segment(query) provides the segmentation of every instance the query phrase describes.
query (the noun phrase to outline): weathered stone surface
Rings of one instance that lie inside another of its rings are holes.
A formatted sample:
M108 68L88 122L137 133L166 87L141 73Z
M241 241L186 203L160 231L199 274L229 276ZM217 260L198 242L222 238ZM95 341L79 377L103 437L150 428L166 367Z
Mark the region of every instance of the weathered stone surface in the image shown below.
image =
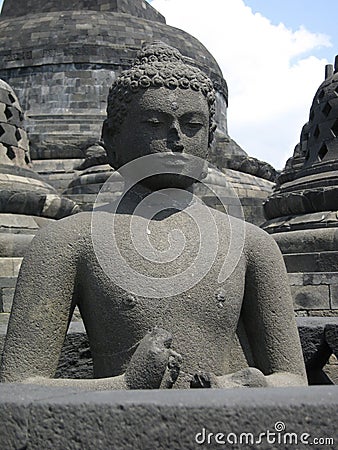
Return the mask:
M37 174L33 172L31 166L27 136L23 124L23 114L17 98L12 88L5 81L0 80L0 103L5 107L2 119L5 121L0 121L0 143L7 152L1 156L1 148L0 152L0 209L1 213L10 213L41 216L57 219L79 211L77 205L72 201L66 198L61 198L53 188L42 180ZM15 150L23 150L18 152Z
M337 360L336 358L335 363L331 362L330 364L330 360L332 361L331 357L328 364L323 368L323 370L330 380L332 380L335 385L338 385L338 365Z
M5 0L2 9L2 15L6 17L13 17L24 16L30 14L47 13L55 11L78 10L80 11L86 9L92 11L115 12L128 14L149 20L157 21L165 23L165 18L147 2L143 1L135 0L77 0L69 2L68 0L49 0L48 3L42 0Z
M5 313L10 313L14 296L15 288L1 288L0 293L0 312Z
M320 309L330 309L329 298L329 286L291 286L292 293L295 300L295 309L305 310Z
M336 339L338 327L338 323L336 318L312 317L298 317L297 322L308 379L310 384L327 384L336 383L334 378L328 379L323 372L323 368L327 373L327 363L332 353L336 353L337 345ZM57 369L55 376L57 378L82 379L89 379L93 377L93 363L88 338L82 323L73 321L64 342ZM8 314L2 314L0 317L0 355L2 351L7 326ZM241 353L232 353L233 359L241 359ZM332 376L336 377L337 375L335 366L331 367ZM1 316L3 324L1 328Z
M323 318L297 318L298 328L301 340L305 363L308 369L321 369L327 362L332 352L332 350L326 341L325 330L329 319Z
M223 150L228 148L224 146L220 148L222 151L213 150L209 156L210 162L220 169L226 168L253 175L266 180L273 182L276 180L278 173L272 166L265 162L256 159L247 155L240 154L239 150L230 155ZM216 148L217 150L217 141L216 143Z
M317 273L308 273L304 274L304 285L325 285L325 284L334 286L338 284L338 272L334 272L324 273L319 272Z
M91 353L87 336L85 332L75 332L73 331L67 335L62 350L57 370L55 376L57 378L89 379L93 377L93 365Z
M288 273L289 280L290 286L303 286L304 282L303 277L304 279L304 277L303 273Z
M328 324L325 328L325 337L328 344L336 358L338 357L338 320L336 324Z
M18 167L29 168L31 164L29 152L29 147L27 135L23 125L23 113L17 98L15 94L9 85L0 79L0 164Z
M337 436L336 417L338 404L336 387L287 388L275 390L267 389L216 391L143 391L94 393L77 391L73 389L49 389L26 385L0 385L0 448L61 449L74 448L117 449L149 449L194 450L198 448L213 448L221 442L227 442L233 449L254 448L261 432L266 434L261 437L259 448L270 450L274 444L285 450L294 445L298 448L305 448L317 438L325 437L330 439L323 448L335 450ZM293 433L292 437L284 433ZM277 434L276 429L283 430Z
M337 315L337 300L338 272L314 272L308 273L301 271L297 272L289 273L289 279L295 305L297 305L296 312L297 316L304 315L333 317ZM319 308L313 309L307 309L305 305L313 305L313 303L317 304ZM299 294L302 301L298 304ZM308 302L304 301L308 298ZM296 271L298 268L296 264Z
M323 369L332 353L336 354L337 350L338 318L326 318L322 317L312 318L308 317L306 318L297 318L297 321L307 373L309 384L332 384L333 382L325 373Z
M330 290L331 296L331 305L332 309L338 309L338 284L336 284L331 286L331 292Z
M188 59L205 71L212 79L219 94L217 98L219 131L221 135L227 135L226 113L228 93L226 83L215 60L202 44L187 33L168 26L152 15L146 16L152 10L161 17L149 4L142 1L111 2L108 9L101 10L99 5L80 2L61 2L68 5L61 15L64 6L59 2L45 3L41 15L39 10L41 1L31 1L33 8L29 8L26 4L20 8L4 7L7 11L13 10L14 18L2 14L0 18L0 76L8 81L15 89L28 116L27 127L31 142L32 159L52 158L83 157L79 149L90 140L99 141L101 125L105 115L106 101L109 87L121 70L129 66L143 42L159 39L181 49ZM31 13L28 20L23 16L18 17L23 8ZM48 145L40 146L41 141L48 142ZM65 41L73 43L68 46L63 45ZM125 14L126 7L132 15ZM93 21L100 26L93 27Z
M311 107L309 121L302 129L300 144L296 146L293 157L288 160L285 169L277 179L275 190L263 206L267 220L262 226L267 232L272 233L282 252L289 273L298 273L303 275L303 282L294 282L292 286L296 308L303 314L330 316L336 316L335 286L338 263L338 217L337 212L338 180L338 58L336 56L335 67L326 66L326 78L317 91Z
M284 254L285 263L289 272L327 272L325 273L335 272L338 266L338 251L333 251L327 252L323 250L322 252Z
M13 89L5 81L0 80L0 269L1 273L0 292L0 312L7 312L11 310L14 289L12 282L18 274L22 258L36 231L50 220L58 219L79 211L78 207L72 200L62 197L36 173L32 169L30 158L28 141L23 122L23 113ZM10 283L3 282L6 277Z
M256 225L260 225L264 220L262 206L262 202L269 194L272 190L273 183L249 174L242 173L229 169L216 170L212 165L208 170L208 174L204 182L213 189L212 193L203 185L196 186L195 193L209 206L217 209L217 205L218 199L214 197L216 193L225 203L230 205L230 199L224 200L224 191L227 191L226 187L230 183L241 203L243 210L245 220ZM109 179L117 199L123 190L124 180L118 172L114 172L108 164L91 166L89 162L97 159L93 157L85 161L85 168L76 178L72 180L68 187L63 193L66 196L75 200L77 204L82 205L87 210L91 209L104 182ZM233 200L238 203L237 197Z

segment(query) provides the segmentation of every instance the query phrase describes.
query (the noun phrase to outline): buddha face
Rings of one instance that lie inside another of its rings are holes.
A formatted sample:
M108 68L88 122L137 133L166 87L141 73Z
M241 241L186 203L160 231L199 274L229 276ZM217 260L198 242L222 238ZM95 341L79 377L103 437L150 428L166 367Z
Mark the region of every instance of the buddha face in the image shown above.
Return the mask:
M203 160L207 158L208 148L209 124L209 110L206 98L198 91L178 89L173 90L163 87L143 90L134 95L132 102L127 105L128 111L118 135L109 135L109 130L104 130L104 138L110 159L114 159L114 166L120 167L140 157L154 154L158 155L161 162L161 174L147 179L147 185L153 189L168 187L179 187L184 188L205 176L206 164ZM168 173L168 167L171 167L170 172L175 168L175 173ZM197 160L196 156L202 159Z

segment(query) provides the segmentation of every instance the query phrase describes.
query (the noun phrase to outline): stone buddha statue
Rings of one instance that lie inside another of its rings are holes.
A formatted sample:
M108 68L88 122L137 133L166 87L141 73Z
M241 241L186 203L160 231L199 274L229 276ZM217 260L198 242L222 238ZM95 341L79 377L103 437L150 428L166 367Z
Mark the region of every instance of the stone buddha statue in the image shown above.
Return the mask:
M215 128L213 120L215 96L211 80L197 68L187 65L177 50L159 42L143 47L131 68L123 72L110 89L106 119L103 126L102 137L110 164L124 176L125 188L120 201L109 202L109 179L101 202L100 195L94 211L82 213L63 219L43 230L36 236L22 264L6 339L1 370L1 381L44 384L51 386L78 386L90 389L132 389L267 386L306 385L306 377L287 276L282 257L274 240L262 230L227 214L207 207L194 194L194 185L202 183L206 173L206 159ZM80 310L87 333L93 358L94 378L90 380L53 379L68 326L76 305Z

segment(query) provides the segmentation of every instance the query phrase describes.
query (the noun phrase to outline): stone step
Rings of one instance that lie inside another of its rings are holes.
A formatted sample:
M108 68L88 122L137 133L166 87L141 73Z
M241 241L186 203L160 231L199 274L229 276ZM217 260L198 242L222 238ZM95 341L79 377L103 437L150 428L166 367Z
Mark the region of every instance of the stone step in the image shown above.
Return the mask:
M289 254L283 254L284 260L286 265L288 273L299 272L336 272L338 265L338 251L323 251L321 252L295 253Z
M61 173L65 172L74 171L74 168L80 165L84 160L83 158L74 158L70 159L59 159L37 160L33 160L33 166L34 170L40 174L44 174L45 173L49 174L54 173Z

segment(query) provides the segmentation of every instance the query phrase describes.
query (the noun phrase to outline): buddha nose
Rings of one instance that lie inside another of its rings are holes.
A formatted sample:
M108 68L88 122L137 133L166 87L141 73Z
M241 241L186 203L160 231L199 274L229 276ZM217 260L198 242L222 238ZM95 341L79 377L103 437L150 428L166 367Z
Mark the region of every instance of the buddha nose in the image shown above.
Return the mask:
M178 123L174 122L170 128L168 134L168 147L174 152L182 152L184 148L184 146L182 142L182 136L180 128Z

